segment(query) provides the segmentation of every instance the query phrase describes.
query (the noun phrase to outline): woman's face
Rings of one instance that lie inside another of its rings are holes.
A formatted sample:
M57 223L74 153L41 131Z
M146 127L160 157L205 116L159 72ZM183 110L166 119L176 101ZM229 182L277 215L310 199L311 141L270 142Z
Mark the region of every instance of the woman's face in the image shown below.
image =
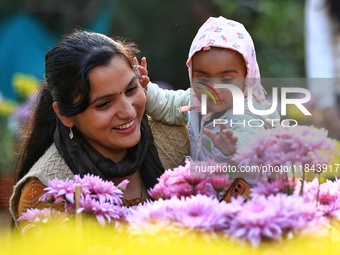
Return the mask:
M210 89L216 84L233 84L243 91L244 89L245 79L247 72L245 61L241 54L233 50L228 50L228 49L212 47L209 51L201 51L194 54L192 58L192 87L200 101L202 93L207 94L207 110L214 112L223 112L233 107L233 100L231 92L227 89L215 89L221 99L221 102L215 93Z
M107 66L99 66L92 69L89 74L89 78L91 83L91 89L90 102L88 108L83 112L72 117L74 124L83 135L88 142L99 152L106 157L111 159L116 162L122 159L126 154L126 149L132 147L138 143L141 136L140 129L142 117L144 112L146 99L145 92L127 61L121 56L114 56Z

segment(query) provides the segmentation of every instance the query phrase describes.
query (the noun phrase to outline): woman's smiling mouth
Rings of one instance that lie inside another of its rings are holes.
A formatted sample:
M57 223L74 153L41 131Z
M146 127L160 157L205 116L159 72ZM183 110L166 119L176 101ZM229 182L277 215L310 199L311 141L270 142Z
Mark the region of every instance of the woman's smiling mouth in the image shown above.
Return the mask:
M134 118L132 121L126 124L119 126L113 128L113 129L120 130L128 129L129 128L134 124L135 120Z

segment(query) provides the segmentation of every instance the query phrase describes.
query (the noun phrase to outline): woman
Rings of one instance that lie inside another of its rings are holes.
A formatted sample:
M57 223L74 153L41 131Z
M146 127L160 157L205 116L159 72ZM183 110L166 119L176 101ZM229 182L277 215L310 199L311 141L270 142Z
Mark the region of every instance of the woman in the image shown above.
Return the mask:
M153 129L150 128L149 121L144 112L145 108L146 93L140 84L133 66L133 59L138 51L134 44L112 39L101 34L83 31L76 31L65 38L46 54L45 74L46 80L40 91L39 99L30 128L26 143L21 153L16 171L17 175L17 183L10 201L10 209L14 220L29 208L41 208L47 205L38 200L49 180L55 178L63 179L71 178L76 174L83 175L91 173L110 180L117 184L124 179L129 179L129 184L124 195L126 200L133 203L135 198L147 198L146 190L156 184L158 177L163 173L164 169L174 167L184 161L184 157L189 153L187 132L185 126L165 126L159 123L151 122ZM168 132L176 132L176 140L169 136ZM162 137L166 138L166 144L169 148L164 148ZM155 143L158 147L158 152Z

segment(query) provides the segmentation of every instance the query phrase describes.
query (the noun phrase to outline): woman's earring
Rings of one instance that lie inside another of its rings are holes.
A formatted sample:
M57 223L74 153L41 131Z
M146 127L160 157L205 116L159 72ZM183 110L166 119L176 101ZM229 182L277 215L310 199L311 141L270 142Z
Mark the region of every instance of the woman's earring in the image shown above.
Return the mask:
M72 127L70 127L69 138L72 140L74 136L73 134Z

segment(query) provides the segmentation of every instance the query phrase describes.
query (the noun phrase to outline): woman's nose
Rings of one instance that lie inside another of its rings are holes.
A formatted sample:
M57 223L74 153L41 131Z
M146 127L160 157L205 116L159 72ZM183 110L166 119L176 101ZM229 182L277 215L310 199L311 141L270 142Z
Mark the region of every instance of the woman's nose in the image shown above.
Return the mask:
M117 115L119 118L126 119L134 118L136 114L136 111L131 100L128 99L130 98L125 98L121 100L118 111L117 110Z

